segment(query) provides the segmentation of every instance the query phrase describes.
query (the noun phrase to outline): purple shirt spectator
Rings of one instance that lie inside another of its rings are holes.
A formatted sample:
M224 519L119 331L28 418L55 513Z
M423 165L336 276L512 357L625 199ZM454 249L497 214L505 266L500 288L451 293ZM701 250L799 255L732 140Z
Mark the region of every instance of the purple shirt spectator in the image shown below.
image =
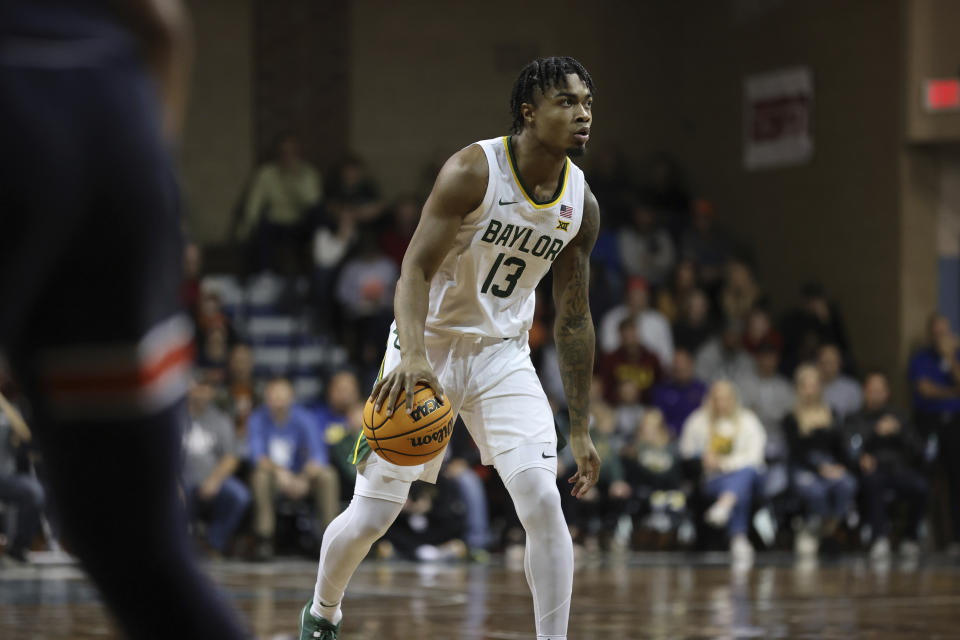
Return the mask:
M249 443L251 460L255 461L266 455L274 464L296 473L301 472L307 462L312 461L318 465L324 466L328 464L328 454L325 442L319 435L320 430L313 415L301 406L295 405L290 408L287 424L280 425L276 424L268 409L264 407L259 408L252 413L249 419Z
M674 436L678 436L686 419L697 409L701 406L706 390L706 385L698 380L693 380L686 383L681 383L670 380L656 385L652 391L652 404L659 409L664 415L666 423Z
M676 349L674 356L671 377L667 380L659 383L653 387L651 394L651 403L663 413L667 426L675 436L679 435L687 418L697 409L701 407L707 388L704 382L695 377L692 355L684 349Z
M957 386L950 365L945 363L943 359L937 351L932 348L924 348L916 353L912 358L909 367L909 377L914 394L915 409L924 413L955 413L960 412L960 396L951 398L928 398L917 392L917 383L925 379L940 386L951 388ZM960 359L960 349L956 355Z

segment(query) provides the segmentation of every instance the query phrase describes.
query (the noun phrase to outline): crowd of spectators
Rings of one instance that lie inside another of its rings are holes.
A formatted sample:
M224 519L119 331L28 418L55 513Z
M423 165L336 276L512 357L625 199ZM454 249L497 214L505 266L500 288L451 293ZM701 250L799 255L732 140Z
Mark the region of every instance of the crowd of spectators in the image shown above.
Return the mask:
M890 381L903 372L863 371L855 360L840 309L819 282L803 285L798 300L775 299L761 287L750 253L724 228L722 213L707 199L689 197L678 167L665 156L656 156L636 175L614 154L598 153L587 179L601 204L603 224L592 259L591 302L599 339L592 395L592 434L603 461L599 484L580 502L567 498L566 484L576 465L568 449L561 453L558 479L575 542L588 548L729 548L735 561L750 561L756 546L793 548L802 556L814 556L820 549L867 550L876 558L889 557L895 545L907 557L917 556L922 545L960 552L960 466L948 463L960 452L960 344L943 316L932 317L926 345L912 357L908 374L913 410L891 404ZM310 331L346 350L346 364L323 376L320 395L301 394L283 366L266 374L254 366L254 348L208 280L199 246L187 245L183 301L196 321L198 355L185 415L183 489L197 543L207 554L267 559L279 551L314 551L324 528L350 498L355 477L353 458L366 394L376 375L392 315L393 291L425 194L407 194L388 204L360 158L344 158L326 181L302 158L296 137L284 135L275 159L256 170L237 218L236 237L245 249L241 278L272 271L283 284L282 304L303 314ZM448 461L436 486L416 486L399 520L375 551L382 557L483 559L489 551L522 548L522 530L496 474L479 464L479 455L461 424L447 452ZM29 442L29 432L19 410L0 396L0 503L17 514L5 555L20 559L39 530L43 490L12 444ZM567 413L551 326L550 276L540 289L530 340L532 356L563 434Z

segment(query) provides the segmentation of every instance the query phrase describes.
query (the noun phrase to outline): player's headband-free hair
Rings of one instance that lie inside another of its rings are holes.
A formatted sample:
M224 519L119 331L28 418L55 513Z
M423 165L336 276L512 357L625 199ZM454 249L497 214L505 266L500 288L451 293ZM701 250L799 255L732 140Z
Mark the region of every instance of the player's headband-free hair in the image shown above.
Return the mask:
M512 133L519 133L523 129L524 121L520 106L525 103L533 104L533 98L536 88L545 93L549 87L567 87L566 75L575 73L587 86L591 93L595 93L595 86L589 73L580 62L569 56L556 57L538 58L525 66L520 72L514 84L511 96L510 105L513 119L512 126Z

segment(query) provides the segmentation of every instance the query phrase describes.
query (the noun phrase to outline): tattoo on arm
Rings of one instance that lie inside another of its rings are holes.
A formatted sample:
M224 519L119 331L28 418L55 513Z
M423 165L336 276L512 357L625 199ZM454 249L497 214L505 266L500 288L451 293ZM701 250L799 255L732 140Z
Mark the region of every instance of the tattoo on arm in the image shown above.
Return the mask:
M599 229L599 210L596 200L588 189L585 198L584 213L577 239L556 261L554 277L554 296L557 308L557 313L554 331L561 376L567 399L571 422L571 433L585 433L589 426L589 397L594 362L595 332L589 306L589 258Z

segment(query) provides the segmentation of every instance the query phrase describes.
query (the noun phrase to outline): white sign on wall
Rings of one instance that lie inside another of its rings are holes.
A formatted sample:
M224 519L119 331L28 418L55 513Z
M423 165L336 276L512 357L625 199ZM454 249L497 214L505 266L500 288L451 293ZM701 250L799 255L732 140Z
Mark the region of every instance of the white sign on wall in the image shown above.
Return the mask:
M813 90L812 71L807 67L795 67L746 77L744 83L744 165L749 170L794 166L808 162L813 154L812 120L813 106Z

